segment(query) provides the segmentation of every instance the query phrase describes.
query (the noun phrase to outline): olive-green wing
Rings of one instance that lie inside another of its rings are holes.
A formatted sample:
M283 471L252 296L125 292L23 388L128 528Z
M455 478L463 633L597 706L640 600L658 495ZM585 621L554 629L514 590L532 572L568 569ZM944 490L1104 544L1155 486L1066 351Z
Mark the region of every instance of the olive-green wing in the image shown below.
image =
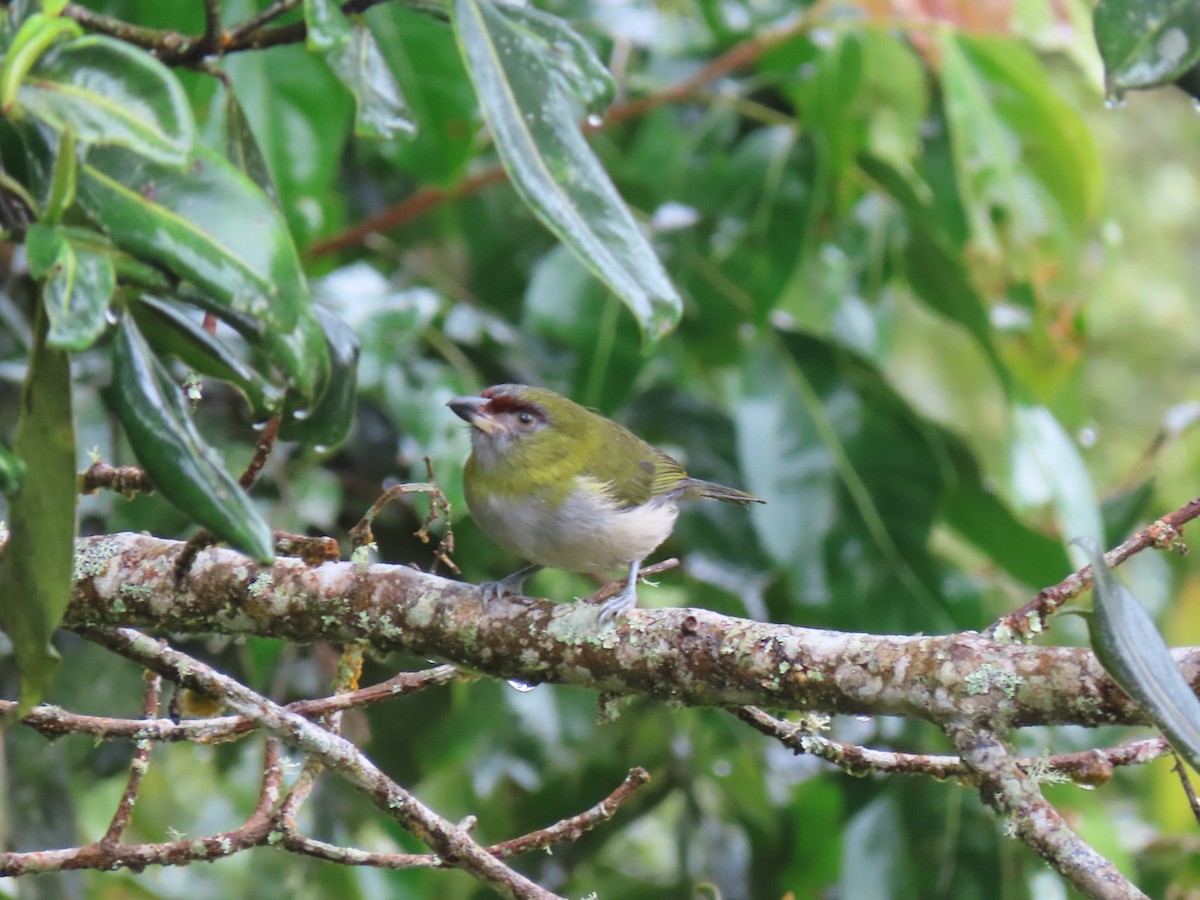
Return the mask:
M624 507L640 506L654 498L669 495L678 491L687 479L687 473L679 463L666 454L639 438L627 429L609 420L604 420L607 432L603 441L598 442L590 457L585 474L606 485L614 500Z

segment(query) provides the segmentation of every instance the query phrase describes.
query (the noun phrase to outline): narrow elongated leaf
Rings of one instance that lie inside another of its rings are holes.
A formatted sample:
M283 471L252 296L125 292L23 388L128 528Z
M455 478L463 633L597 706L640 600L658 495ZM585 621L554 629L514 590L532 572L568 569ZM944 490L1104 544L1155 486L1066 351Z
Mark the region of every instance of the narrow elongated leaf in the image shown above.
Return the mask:
M44 310L37 310L33 347L22 396L21 409L13 450L26 469L22 486L9 500L9 539L0 566L0 626L11 639L21 675L21 694L18 716L41 700L61 661L49 642L67 606L71 593L75 526L75 442L72 411L70 371L67 352L49 346L45 339L50 325Z
M137 457L162 495L176 507L240 550L264 563L273 560L273 533L247 495L228 472L214 458L214 451L206 444L194 426L184 398L161 362L155 357L130 316L123 317L113 348L113 382L109 396Z
M0 112L8 116L16 102L20 86L29 71L42 55L57 41L70 37L78 37L82 32L81 27L71 19L53 17L40 13L34 13L24 20L6 51L0 73Z
M361 137L389 138L399 133L411 133L417 130L399 87L370 30L360 23L351 21L332 0L305 0L304 7L307 30L307 43L310 50L323 54L330 67L355 98L356 106L355 130Z
M280 436L288 440L299 440L323 450L336 446L344 441L353 423L356 406L357 370L359 354L359 343L352 329L326 307L316 306L316 315L323 329L331 363L330 373L324 389L316 405L302 419L290 414L281 426Z
M1152 621L1135 597L1113 574L1094 541L1080 541L1090 558L1093 572L1094 602L1091 630L1093 649L1104 668L1168 738L1176 751L1196 770L1200 772L1200 702L1175 662L1169 649Z
M1105 80L1110 93L1118 94L1129 89L1147 88L1173 81L1200 60L1200 6L1191 0L1100 0L1095 10L1093 22L1096 43L1105 67Z
M88 35L51 48L35 64L21 84L17 98L21 110L56 131L73 130L82 145L118 145L166 165L183 165L195 141L195 125L186 96L175 75L147 52L120 40L100 35Z
M579 107L563 85L571 81L576 96L595 101L598 92L592 82L595 67L578 64L579 43L560 22L559 35L566 54L547 41L549 17L540 17L536 29L524 24L530 16L500 8L489 0L455 0L454 18L459 44L502 161L520 195L546 225L632 310L647 337L654 341L674 328L681 314L681 300L650 245L578 129ZM581 73L577 79L567 76L570 71L549 62L560 55Z
M217 337L211 334L175 304L144 295L129 307L139 329L156 352L162 355L174 355L199 374L219 379L235 385L247 399L256 418L265 419L279 408L284 393L262 375L254 371Z
M92 345L105 328L107 309L115 291L116 277L113 262L107 254L95 251L85 244L76 245L69 238L66 230L57 226L35 224L27 231L25 244L32 274L43 281L42 296L50 324L47 340L51 346L69 350L82 350Z

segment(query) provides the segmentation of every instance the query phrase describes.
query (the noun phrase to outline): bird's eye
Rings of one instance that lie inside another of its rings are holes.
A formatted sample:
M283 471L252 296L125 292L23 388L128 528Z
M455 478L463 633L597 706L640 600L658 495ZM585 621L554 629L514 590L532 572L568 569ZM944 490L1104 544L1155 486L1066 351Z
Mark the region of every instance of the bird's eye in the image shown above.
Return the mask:
M518 421L522 424L527 425L533 423L535 417L533 414L527 411L523 411L518 414Z

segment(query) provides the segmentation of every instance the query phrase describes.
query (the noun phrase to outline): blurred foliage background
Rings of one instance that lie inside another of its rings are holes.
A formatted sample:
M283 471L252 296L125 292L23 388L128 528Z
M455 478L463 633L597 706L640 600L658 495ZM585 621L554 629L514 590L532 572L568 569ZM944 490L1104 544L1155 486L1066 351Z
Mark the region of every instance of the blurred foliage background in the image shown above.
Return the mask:
M691 508L663 552L684 563L640 596L644 605L698 605L739 616L839 629L908 633L979 629L1071 570L1066 540L1086 533L1112 542L1195 494L1199 363L1196 307L1200 116L1183 92L1160 91L1107 101L1085 0L968 3L546 0L537 7L567 22L609 66L618 90L606 120L592 119L589 140L684 298L678 328L659 339L557 240L507 182L490 177L498 160L445 9L385 2L364 14L417 130L377 139L354 132L355 102L322 55L297 44L221 58L230 87L208 74L178 69L204 138L222 150L226 89L241 101L318 300L344 319L362 342L353 433L336 450L280 445L253 496L272 527L342 539L389 479L424 480L424 455L454 504L458 563L469 581L502 576L515 565L466 519L458 475L469 440L444 401L501 380L544 384L621 420L684 461L693 473L768 497L763 509ZM502 840L587 808L640 764L654 779L611 824L517 866L559 893L606 897L1062 897L1069 892L1033 853L1007 836L972 788L895 777L856 779L776 746L720 711L634 702L600 726L593 693L549 686L527 691L480 679L350 715L346 728L383 768L449 818L478 815L481 840ZM119 897L473 897L487 892L459 873L352 870L261 850L205 867L63 875L0 885L0 895ZM7 730L0 830L15 849L62 845L102 833L123 785L129 747ZM1196 826L1165 760L1089 792L1072 785L1047 788L1074 828L1155 897L1200 892ZM261 745L251 739L220 747L158 746L129 840L231 828L253 804ZM284 701L324 692L337 654L263 640L210 640L189 647ZM49 699L76 711L136 715L141 674L64 635L65 667ZM1189 561L1143 553L1123 572L1174 644L1200 644L1200 583ZM366 849L418 848L338 784L325 781L306 810L313 836ZM117 464L134 462L99 392L111 376L98 349L74 355L79 447ZM188 534L189 520L160 497L83 497L82 530ZM195 416L235 473L253 452L253 416L235 390L210 382ZM12 427L27 354L26 300L12 288L0 300L0 417ZM837 739L916 752L947 751L933 726L897 720L834 720ZM89 0L87 7L151 27L203 31L198 0ZM413 537L425 508L390 507L376 525L380 560L428 566L432 552ZM1036 729L1012 737L1021 753L1062 752L1120 741L1129 730ZM595 588L584 576L546 571L528 585L533 594L566 600ZM364 683L423 660L372 659ZM1044 641L1081 643L1083 627L1060 619ZM221 4L227 25L257 11L249 0ZM346 230L388 212L389 227L350 237Z

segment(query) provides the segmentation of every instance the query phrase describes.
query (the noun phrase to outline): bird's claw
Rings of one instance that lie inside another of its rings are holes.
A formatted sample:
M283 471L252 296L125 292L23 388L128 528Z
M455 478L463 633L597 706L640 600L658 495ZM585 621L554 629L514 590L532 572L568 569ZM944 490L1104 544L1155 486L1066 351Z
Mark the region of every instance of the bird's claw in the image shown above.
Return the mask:
M526 579L539 570L539 566L529 566L496 581L483 582L479 586L481 601L485 609L498 600L522 596L523 586Z
M628 613L632 609L636 607L636 591L632 584L619 594L603 602L600 606L598 617L599 624L603 625L614 624Z

